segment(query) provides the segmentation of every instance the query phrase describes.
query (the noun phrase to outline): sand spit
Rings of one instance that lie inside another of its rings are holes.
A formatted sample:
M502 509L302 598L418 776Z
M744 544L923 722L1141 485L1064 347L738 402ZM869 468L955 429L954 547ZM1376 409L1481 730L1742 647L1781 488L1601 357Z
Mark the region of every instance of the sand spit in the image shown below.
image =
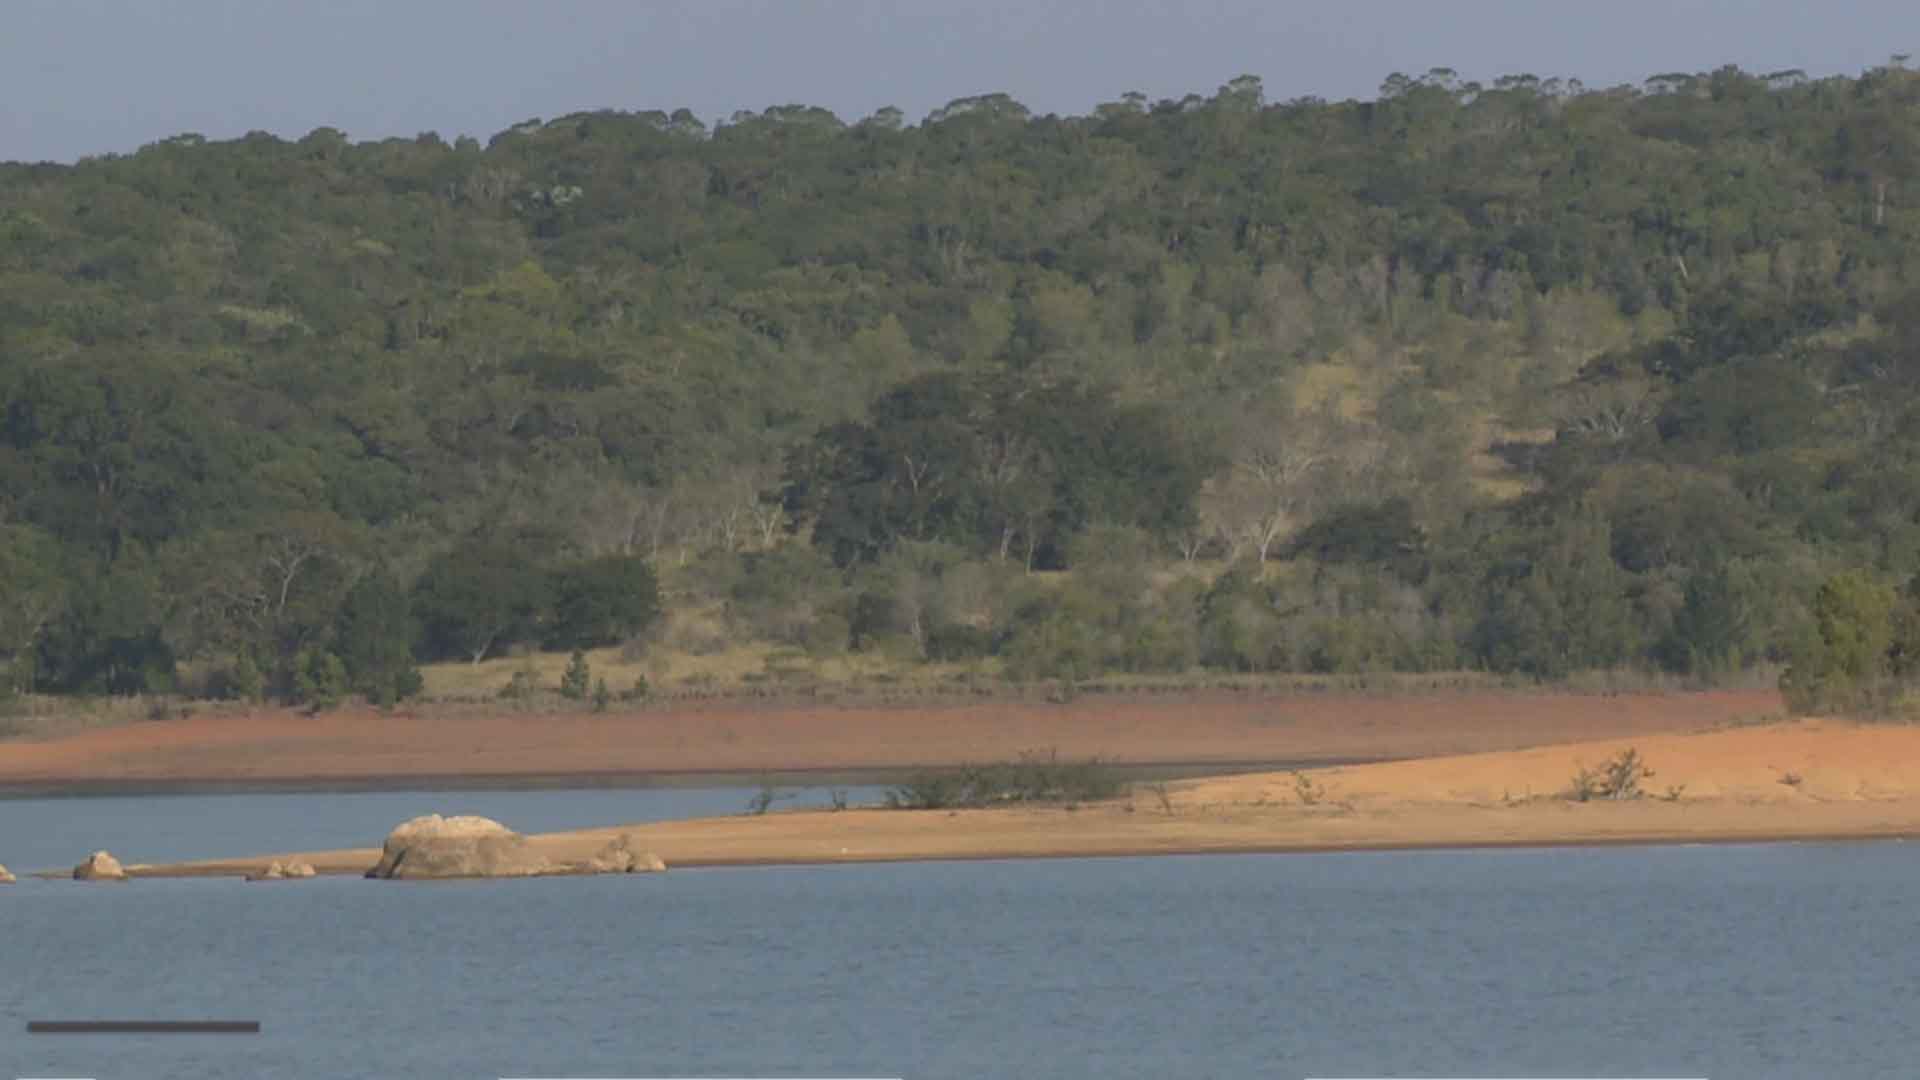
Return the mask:
M554 862L584 862L622 836L678 867L962 859L1681 842L1728 842L1920 836L1920 729L1812 722L1590 742L1526 750L1283 773L1263 773L1140 787L1124 799L1075 807L918 811L870 809L794 812L633 825L528 836L533 851ZM320 874L362 874L380 858L380 848L282 854L138 868L132 876L238 876L273 860L310 862ZM1602 764L1631 746L1652 772L1641 779L1643 798L1578 802L1566 795L1577 770Z

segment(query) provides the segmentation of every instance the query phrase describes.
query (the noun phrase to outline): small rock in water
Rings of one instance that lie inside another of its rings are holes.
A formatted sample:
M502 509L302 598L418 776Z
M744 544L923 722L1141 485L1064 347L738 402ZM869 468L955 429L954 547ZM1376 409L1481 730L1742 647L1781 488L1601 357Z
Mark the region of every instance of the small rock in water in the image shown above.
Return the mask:
M588 861L585 868L588 872L598 874L631 872L634 862L633 853L626 848L623 840L617 840L610 843Z
M588 872L597 874L614 873L639 873L664 871L667 865L657 854L650 852L636 852L632 850L629 835L622 834L603 847L584 867Z
M74 869L73 878L80 881L123 881L127 879L125 870L119 861L109 853L103 850L96 851Z

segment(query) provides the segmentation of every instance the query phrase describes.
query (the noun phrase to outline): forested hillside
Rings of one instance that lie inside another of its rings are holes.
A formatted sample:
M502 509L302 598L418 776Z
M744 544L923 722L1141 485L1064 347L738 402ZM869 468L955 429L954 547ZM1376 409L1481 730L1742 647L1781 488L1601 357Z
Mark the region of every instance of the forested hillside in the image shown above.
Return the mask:
M1920 76L1895 64L1851 79L1719 70L1601 91L1527 76L1471 85L1444 71L1389 79L1375 102L1269 101L1251 77L1178 102L1127 97L1080 117L1038 116L999 94L956 101L915 125L891 109L856 122L792 105L707 128L687 112L599 112L520 124L490 140L351 142L336 130L214 143L189 135L77 165L0 165L0 679L13 690L125 692L166 689L326 701L346 688L384 702L415 690L413 663L680 633L687 649L752 637L825 653L879 649L908 660L987 658L1014 679L1135 671L1501 670L1554 678L1578 669L1634 667L1712 676L1822 654L1825 671L1863 677L1900 666L1920 534Z

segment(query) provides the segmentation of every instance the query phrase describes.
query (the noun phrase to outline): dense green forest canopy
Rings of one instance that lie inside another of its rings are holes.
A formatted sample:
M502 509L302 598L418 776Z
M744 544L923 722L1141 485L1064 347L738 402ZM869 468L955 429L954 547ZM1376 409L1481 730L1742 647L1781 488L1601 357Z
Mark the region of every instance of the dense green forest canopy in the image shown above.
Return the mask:
M166 687L191 670L230 693L405 695L414 659L487 656L517 642L584 648L644 632L665 608L718 607L733 633L934 658L1001 655L1023 676L1108 670L1486 668L1539 675L1623 665L1712 674L1778 661L1824 633L1817 589L1842 569L1901 583L1920 565L1920 76L1896 64L1846 79L1720 70L1599 91L1532 75L1468 84L1446 70L1388 79L1376 101L1269 103L1253 77L1177 101L1129 95L1086 116L1037 116L1002 94L957 100L912 126L893 109L851 123L818 108L783 106L707 128L687 112L591 112L518 125L492 139L351 141L335 130L210 142L189 134L77 165L0 165L0 661L11 689L126 691Z

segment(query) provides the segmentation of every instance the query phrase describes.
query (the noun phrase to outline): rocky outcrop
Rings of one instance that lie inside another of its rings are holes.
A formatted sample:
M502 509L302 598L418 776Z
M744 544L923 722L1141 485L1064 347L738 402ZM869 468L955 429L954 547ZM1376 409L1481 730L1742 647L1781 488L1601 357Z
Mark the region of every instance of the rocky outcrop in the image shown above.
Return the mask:
M121 863L109 853L103 850L95 852L73 870L73 879L80 881L123 881L127 879L127 874Z
M660 872L666 870L666 864L657 854L650 852L637 852L632 849L629 836L622 834L603 847L597 854L579 869L583 872L595 874Z
M290 861L284 864L276 859L263 870L245 875L247 881L285 880L315 877L316 871L310 864L298 861Z
M443 817L437 814L412 819L396 827L386 839L380 859L365 875L370 878L397 879L429 879L519 877L554 872L547 860L533 851L525 839L494 820L472 816Z
M14 875L8 871L4 865L0 865L0 884L10 884L15 883L16 879Z
M263 870L247 874L245 880L251 882L267 880L279 880L286 876L283 864L276 860L270 863L268 867Z

